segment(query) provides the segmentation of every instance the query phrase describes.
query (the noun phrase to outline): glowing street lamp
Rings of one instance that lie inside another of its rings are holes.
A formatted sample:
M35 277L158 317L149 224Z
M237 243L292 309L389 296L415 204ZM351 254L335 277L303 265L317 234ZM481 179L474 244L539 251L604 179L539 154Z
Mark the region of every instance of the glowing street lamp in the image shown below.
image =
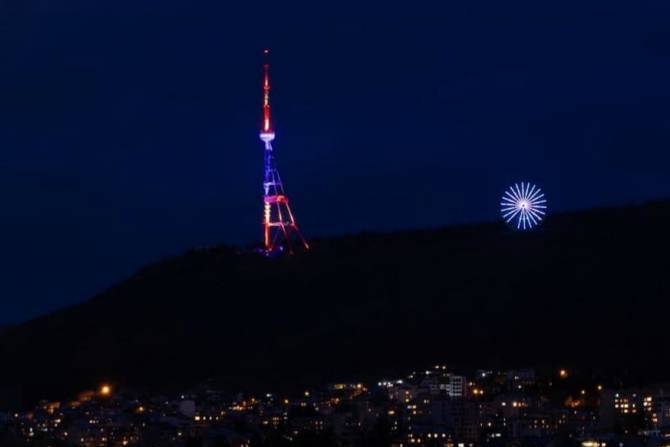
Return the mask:
M112 391L112 390L111 386L107 384L103 384L100 388L100 395L104 397L107 397L111 395Z

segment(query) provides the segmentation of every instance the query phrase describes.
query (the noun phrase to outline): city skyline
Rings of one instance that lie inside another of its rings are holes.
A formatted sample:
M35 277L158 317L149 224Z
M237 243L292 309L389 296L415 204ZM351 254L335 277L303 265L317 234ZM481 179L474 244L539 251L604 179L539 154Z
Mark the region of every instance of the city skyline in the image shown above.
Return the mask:
M0 415L0 440L16 443L22 441L35 445L57 443L87 447L137 445L242 447L292 445L320 446L403 447L415 445L455 447L526 445L532 446L561 445L579 447L606 447L609 442L622 446L666 446L670 431L670 393L667 383L631 384L617 376L558 366L512 368L504 370L485 368L473 369L465 373L442 363L394 376L379 377L375 380L343 380L327 383L313 383L299 392L233 390L210 381L188 389L159 394L129 389L106 382L58 400L46 399L34 406Z

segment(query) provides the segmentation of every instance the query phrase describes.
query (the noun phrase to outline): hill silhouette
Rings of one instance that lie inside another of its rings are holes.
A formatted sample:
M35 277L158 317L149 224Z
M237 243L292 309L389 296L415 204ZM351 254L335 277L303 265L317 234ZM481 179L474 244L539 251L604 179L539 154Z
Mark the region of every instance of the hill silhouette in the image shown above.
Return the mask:
M670 378L670 364L663 354L670 338L667 328L668 299L667 258L670 245L670 201L636 206L594 210L553 216L537 231L519 233L497 223L381 234L369 233L312 241L313 251L288 258L269 258L231 247L204 248L148 266L129 279L83 303L5 330L0 336L0 407L31 403L40 398L59 399L103 381L156 389L179 389L210 379L223 388L273 390L378 374L439 362L469 366L573 365L653 378Z

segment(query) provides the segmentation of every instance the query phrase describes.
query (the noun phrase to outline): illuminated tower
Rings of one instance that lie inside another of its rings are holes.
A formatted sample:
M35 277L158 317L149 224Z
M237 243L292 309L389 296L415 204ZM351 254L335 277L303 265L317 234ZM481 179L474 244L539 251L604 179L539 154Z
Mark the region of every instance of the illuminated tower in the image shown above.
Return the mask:
M269 96L270 90L268 52L267 48L264 52L263 101L263 120L260 138L264 143L265 154L264 159L264 248L267 255L285 249L292 253L295 243L308 250L309 246L301 234L291 211L288 198L284 192L282 181L275 164L272 145L275 135L271 122Z

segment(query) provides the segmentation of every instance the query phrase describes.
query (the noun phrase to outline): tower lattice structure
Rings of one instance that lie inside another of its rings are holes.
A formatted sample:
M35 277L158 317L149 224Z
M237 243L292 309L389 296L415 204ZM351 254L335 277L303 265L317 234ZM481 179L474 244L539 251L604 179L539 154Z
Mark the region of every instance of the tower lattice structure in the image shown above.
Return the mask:
M268 254L286 250L290 253L294 251L295 246L300 246L307 250L309 246L300 231L290 207L288 197L285 193L282 181L276 166L272 143L275 138L275 134L271 121L269 97L270 93L269 62L269 52L266 48L264 52L263 79L263 120L260 138L264 144L264 180L263 184L264 196L263 200L264 212L263 218L264 226L264 251Z

